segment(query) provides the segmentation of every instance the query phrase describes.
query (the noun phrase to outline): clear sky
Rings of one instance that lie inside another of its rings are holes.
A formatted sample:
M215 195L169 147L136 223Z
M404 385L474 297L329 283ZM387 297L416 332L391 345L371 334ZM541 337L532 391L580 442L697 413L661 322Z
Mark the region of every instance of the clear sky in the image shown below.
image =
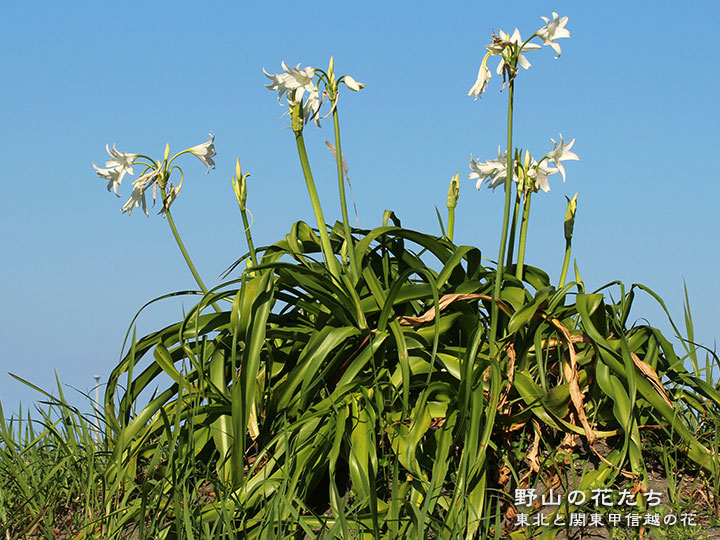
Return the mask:
M384 209L393 209L409 228L439 233L433 205L443 210L449 179L458 170L462 180L455 241L479 246L487 258L496 258L503 192L478 191L468 178L470 154L480 160L493 159L505 137L506 96L496 75L480 101L467 97L494 28L531 35L553 11L568 17L572 39L561 39L562 55L557 61L549 47L527 54L533 66L517 78L515 143L539 157L552 148L550 137L575 138L580 162L567 162L567 182L551 177L552 192L534 197L527 261L558 278L562 262L565 197L579 191L574 250L583 279L591 289L616 279L647 284L664 297L678 322L682 321L683 278L688 285L699 341L711 347L719 336L718 225L716 209L720 195L716 171L719 144L717 90L720 79L715 55L720 8L716 1L498 2L317 2L121 2L14 2L3 7L2 78L0 89L0 245L3 263L0 267L0 399L7 414L39 396L7 375L9 371L51 390L56 370L62 382L87 392L96 373L104 380L119 358L122 342L132 317L146 301L172 291L195 288L163 217L119 212L131 189L128 176L117 199L95 175L91 162L104 164L106 142L121 150L161 157L166 141L174 152L206 141L211 130L216 134L217 168L206 175L204 165L190 157L185 162L185 184L172 212L187 246L209 285L247 249L230 181L236 157L250 173L248 205L254 216L253 235L258 246L279 241L294 221L313 219L288 123L261 70L278 73L282 62L326 68L332 54L339 74L348 73L368 86L358 94L347 92L340 104L343 144L362 227L378 226ZM309 124L305 136L326 216L331 221L338 217L334 163L323 142L333 138L330 122L319 129ZM183 317L181 303L169 302L150 308L138 321L139 336ZM634 315L667 330L661 312L648 301L638 300Z

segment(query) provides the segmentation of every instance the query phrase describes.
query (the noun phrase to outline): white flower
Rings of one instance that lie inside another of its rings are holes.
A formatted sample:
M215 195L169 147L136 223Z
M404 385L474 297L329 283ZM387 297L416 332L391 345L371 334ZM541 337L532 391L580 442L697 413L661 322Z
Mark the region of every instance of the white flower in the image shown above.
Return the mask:
M156 168L143 175L133 182L133 190L129 199L122 207L121 212L131 215L132 210L136 207L141 207L146 215L147 217L149 215L146 204L145 192L155 181L159 172Z
M544 157L539 163L526 151L522 164L514 160L512 164L513 172L513 181L520 182L519 174L524 180L522 190L527 192L550 191L548 177L559 172L563 174L563 183L565 179L565 172L560 162L569 159L580 159L568 149L574 144L574 139L566 146L562 143L562 135L560 145L556 143L556 148ZM478 162L471 158L469 179L477 179L476 189L481 189L484 181L487 187L493 189L504 184L507 176L507 153L502 153L498 147L498 159L482 162ZM557 167L552 167L551 163Z
M344 75L343 80L348 88L353 91L359 91L366 86L364 84L359 82L349 75Z
M564 143L562 134L560 134L560 143L558 144L552 137L551 140L556 147L547 155L547 159L553 163L559 170L563 178L563 182L565 182L566 174L564 167L560 162L568 160L579 160L579 157L574 153L570 151L575 142L575 137L567 144Z
M147 217L149 214L147 210L145 197L143 189L137 186L135 186L128 201L122 206L121 212L130 215L134 207L139 207L141 206Z
M489 188L494 189L499 186L504 184L507 174L507 152L501 154L500 146L498 148L498 159L488 161L483 163L476 161L471 157L470 167L472 172L469 175L468 179L478 179L476 186L478 190L482 188L482 183L486 181ZM513 173L513 181L518 181L517 175Z
M543 44L552 47L557 54L556 59L561 55L561 48L555 41L556 39L563 38L570 38L570 31L564 27L568 21L568 17L567 16L560 18L556 12L552 12L552 22L548 17L540 17L545 21L546 25L535 33L543 40Z
M133 163L138 156L137 154L118 152L114 144L112 150L106 144L106 150L112 159L106 161L106 167L117 167L125 169L132 174L132 167Z
M313 82L315 71L313 67L307 67L301 70L299 69L300 63L294 68L287 67L283 61L281 64L285 73L275 74L269 74L263 69L264 73L272 82L265 87L271 90L279 90L278 100L280 101L284 93L288 92L288 100L296 102L300 101L305 91L311 93L318 90ZM299 91L293 96L291 91Z
M530 165L526 174L533 184L534 190L535 191L541 190L545 192L550 192L550 187L547 177L558 172L558 169L552 168L544 165L545 161L544 159L539 165L535 160L531 158Z
M122 181L126 172L124 169L114 168L100 168L94 163L92 164L95 169L98 177L110 180L109 181L107 187L108 192L112 189L119 198L118 188Z
M107 187L108 191L113 190L118 197L118 189L125 175L127 174L134 175L132 165L139 155L135 154L118 152L114 144L111 150L108 144L106 150L112 159L106 161L106 168L100 168L94 162L93 165L99 177L109 180Z
M207 175L209 173L210 167L215 168L215 164L211 157L217 156L214 145L214 134L210 131L210 140L204 143L195 146L187 150L187 151L191 153L207 166Z
M317 114L320 107L320 97L318 89L313 81L315 73L314 67L307 67L301 70L299 69L300 63L294 68L287 67L283 61L281 64L285 73L275 74L269 74L263 69L264 74L272 81L265 87L270 90L279 90L278 99L279 103L284 93L286 95L288 103L292 104L301 102L306 91L308 95L303 106L304 120L306 122L313 117L318 124Z
M499 36L495 37L492 44L486 46L487 50L493 55L501 54L502 57L497 69L497 74L502 74L505 65L510 59L505 50L511 45L521 47L520 52L536 50L542 47L538 44L529 42L524 45L518 29L516 28L511 37L503 31L499 29ZM523 54L518 54L517 65L527 70L531 65Z
M478 72L477 80L471 88L467 95L474 95L474 99L477 100L485 90L489 81L491 78L491 73L484 61Z

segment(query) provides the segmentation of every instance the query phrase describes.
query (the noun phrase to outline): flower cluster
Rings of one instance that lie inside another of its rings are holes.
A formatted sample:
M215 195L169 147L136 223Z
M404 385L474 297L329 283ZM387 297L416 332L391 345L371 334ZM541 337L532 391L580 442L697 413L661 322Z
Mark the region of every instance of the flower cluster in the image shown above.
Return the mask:
M270 90L278 90L278 102L280 102L283 95L285 94L289 104L301 103L306 92L307 96L303 104L303 115L305 124L312 117L318 124L319 120L318 115L321 103L319 90L314 82L315 73L315 69L311 67L307 67L301 70L299 64L294 68L288 68L283 60L282 67L285 73L275 74L269 74L263 69L264 74L272 81L265 86Z
M486 46L487 52L480 67L476 81L467 94L477 99L483 94L492 75L486 63L492 55L501 57L497 70L498 75L503 74L503 78L512 80L518 70L517 66L528 69L531 65L523 53L542 48L540 44L529 42L535 37L542 39L544 45L550 46L557 54L556 58L560 56L561 49L556 40L560 38L570 38L570 32L565 27L569 17L559 17L557 13L552 12L552 20L546 17L542 17L546 24L532 35L528 40L523 41L517 27L511 36L500 30L497 35L493 34L493 42Z
M560 171L564 183L566 178L566 172L562 162L569 160L579 160L579 157L570 150L575 142L575 138L565 144L561 133L559 143L552 139L554 149L537 161L526 151L522 162L517 155L512 162L512 180L518 183L522 182L522 190L526 192L536 192L540 190L546 192L550 190L548 177ZM508 175L507 166L507 153L502 153L498 147L498 158L484 162L477 161L471 158L469 179L477 179L477 189L481 188L484 181L491 190L504 184Z
M186 153L190 153L200 160L206 167L209 174L210 167L214 168L215 164L212 158L216 155L214 144L214 135L211 131L209 141L192 147L177 154L168 161L169 151L169 146L166 146L164 158L161 162L157 162L146 156L138 154L119 152L113 144L112 150L107 144L106 149L111 158L105 162L105 168L98 167L94 162L93 165L99 177L109 180L107 187L108 191L112 189L119 198L118 188L126 174L134 175L133 165L144 167L142 174L132 182L133 188L130 197L120 210L130 215L134 208L141 207L146 215L148 215L145 193L152 185L153 189L152 197L155 202L158 185L165 190L172 168L180 168L176 166L171 168L170 163L179 156ZM168 209L177 196L182 185L182 169L180 169L181 175L180 184L175 188L171 183L165 198L161 213Z
M357 92L366 86L349 75L345 75L336 80L334 74L334 62L331 57L329 68L327 73L320 69L309 67L300 70L300 63L294 68L288 67L285 63L281 62L284 73L270 74L263 69L264 75L272 81L266 85L267 90L278 91L278 100L280 104L284 94L290 107L302 103L303 126L312 118L319 127L320 116L319 111L325 97L328 96L335 106L337 98L337 91L339 83L343 83L351 90ZM325 90L321 92L318 85L322 81L325 85ZM317 75L318 81L314 82Z

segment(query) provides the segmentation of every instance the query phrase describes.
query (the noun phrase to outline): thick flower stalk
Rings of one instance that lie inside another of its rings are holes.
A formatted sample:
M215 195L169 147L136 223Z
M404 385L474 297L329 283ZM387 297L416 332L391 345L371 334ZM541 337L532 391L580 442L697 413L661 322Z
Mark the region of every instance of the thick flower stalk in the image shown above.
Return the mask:
M334 72L334 62L331 57L329 69L327 73L320 69L309 67L300 70L300 63L294 68L290 68L282 61L283 73L270 74L263 70L271 82L266 86L269 90L278 91L278 100L280 104L284 95L287 99L292 129L295 134L298 153L319 231L323 256L330 271L336 278L340 277L338 263L331 246L324 217L309 163L302 133L306 123L312 118L320 127L320 109L326 96L331 103L335 132L335 154L338 166L339 189L344 227L344 234L346 242L351 276L354 282L359 274L359 269L356 263L349 223L344 187L344 168L339 135L339 121L337 113L338 91L340 83L344 83L350 90L358 91L365 87L348 74L336 79ZM320 92L319 83L324 84L324 90Z
M356 261L355 252L348 214L345 190L345 184L347 169L342 152L340 134L338 106L340 83L345 84L348 89L357 93L366 86L349 75L344 75L336 79L334 68L334 58L331 57L327 73L321 73L321 80L325 86L325 93L328 97L332 105L331 111L333 116L334 134L335 143L331 149L336 160L338 183L338 188L345 240L348 254L350 271L353 282L357 281L360 273L360 269Z
M540 44L530 42L536 37L542 40L544 45L550 46L559 54L559 47L555 40L561 38L570 36L570 32L565 28L567 17L561 18L553 12L553 20L543 17L545 25L523 42L518 28L510 35L501 30L497 34L493 34L491 43L486 46L487 52L483 59L475 82L468 93L478 99L487 88L492 74L487 65L489 59L494 56L500 57L496 72L503 75L503 89L508 86L507 141L505 154L498 153L498 160L482 163L471 160L471 177L478 179L478 186L485 180L493 187L503 184L505 188L505 201L503 221L493 296L499 299L502 285L503 266L508 238L508 233L512 195L511 191L512 181L516 179L512 148L514 93L514 83L520 66L527 70L531 65L524 54L541 48ZM542 159L534 170L534 178L526 175L526 182L534 181L536 189L550 189L546 179L553 169L541 168ZM498 319L498 308L495 301L491 307L490 347L492 356L496 353L496 342ZM515 211L513 221L518 217ZM522 274L521 267L518 272Z
M319 126L319 110L320 106L319 91L314 81L315 69L310 67L300 70L298 64L295 69L289 68L282 62L285 73L271 75L263 70L266 76L271 79L271 83L265 86L270 90L278 90L278 102L281 103L281 97L285 95L288 103L292 129L295 135L298 153L320 236L321 248L325 262L330 272L336 279L340 280L340 271L330 242L326 223L311 170L303 137L303 129L306 122L312 117ZM307 91L307 99L302 98Z
M141 175L132 183L133 188L129 198L120 210L130 216L134 208L141 208L148 217L146 194L152 187L153 205L157 198L158 187L162 204L160 213L165 215L176 242L193 276L203 293L207 294L208 290L198 273L179 235L170 211L170 207L180 192L184 179L184 173L181 167L172 163L183 154L191 154L201 161L208 169L216 167L212 159L216 154L214 144L214 136L212 132L208 141L184 150L169 158L170 144L166 144L162 161L157 161L147 155L120 152L114 147L105 146L110 158L103 169L92 163L98 176L109 181L107 188L114 191L119 197L118 188L126 174L134 175L133 166L143 167ZM176 187L169 180L176 169L180 175L180 181ZM213 303L213 308L220 313L220 308Z

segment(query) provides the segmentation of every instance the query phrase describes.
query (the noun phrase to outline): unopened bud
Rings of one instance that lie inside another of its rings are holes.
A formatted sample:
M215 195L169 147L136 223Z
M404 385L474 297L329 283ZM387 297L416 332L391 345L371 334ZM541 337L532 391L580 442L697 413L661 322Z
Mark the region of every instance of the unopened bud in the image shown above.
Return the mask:
M451 180L447 196L447 209L456 208L459 196L459 173L456 173Z
M164 152L164 161L167 161L169 156L170 149L169 147L169 143L166 143L166 146Z
M328 77L331 83L332 84L333 84L335 80L334 71L334 58L332 55L329 62L328 73Z
M359 82L349 75L345 75L343 80L348 88L353 91L357 92L364 88L365 84Z
M242 174L241 166L238 157L236 163L236 175L231 179L234 192L241 211L244 211L246 207L247 193L247 184L246 179L251 175L248 173Z
M566 198L568 204L564 220L564 233L566 241L570 241L573 235L574 224L577 207L577 198L578 194L576 193L572 199Z

